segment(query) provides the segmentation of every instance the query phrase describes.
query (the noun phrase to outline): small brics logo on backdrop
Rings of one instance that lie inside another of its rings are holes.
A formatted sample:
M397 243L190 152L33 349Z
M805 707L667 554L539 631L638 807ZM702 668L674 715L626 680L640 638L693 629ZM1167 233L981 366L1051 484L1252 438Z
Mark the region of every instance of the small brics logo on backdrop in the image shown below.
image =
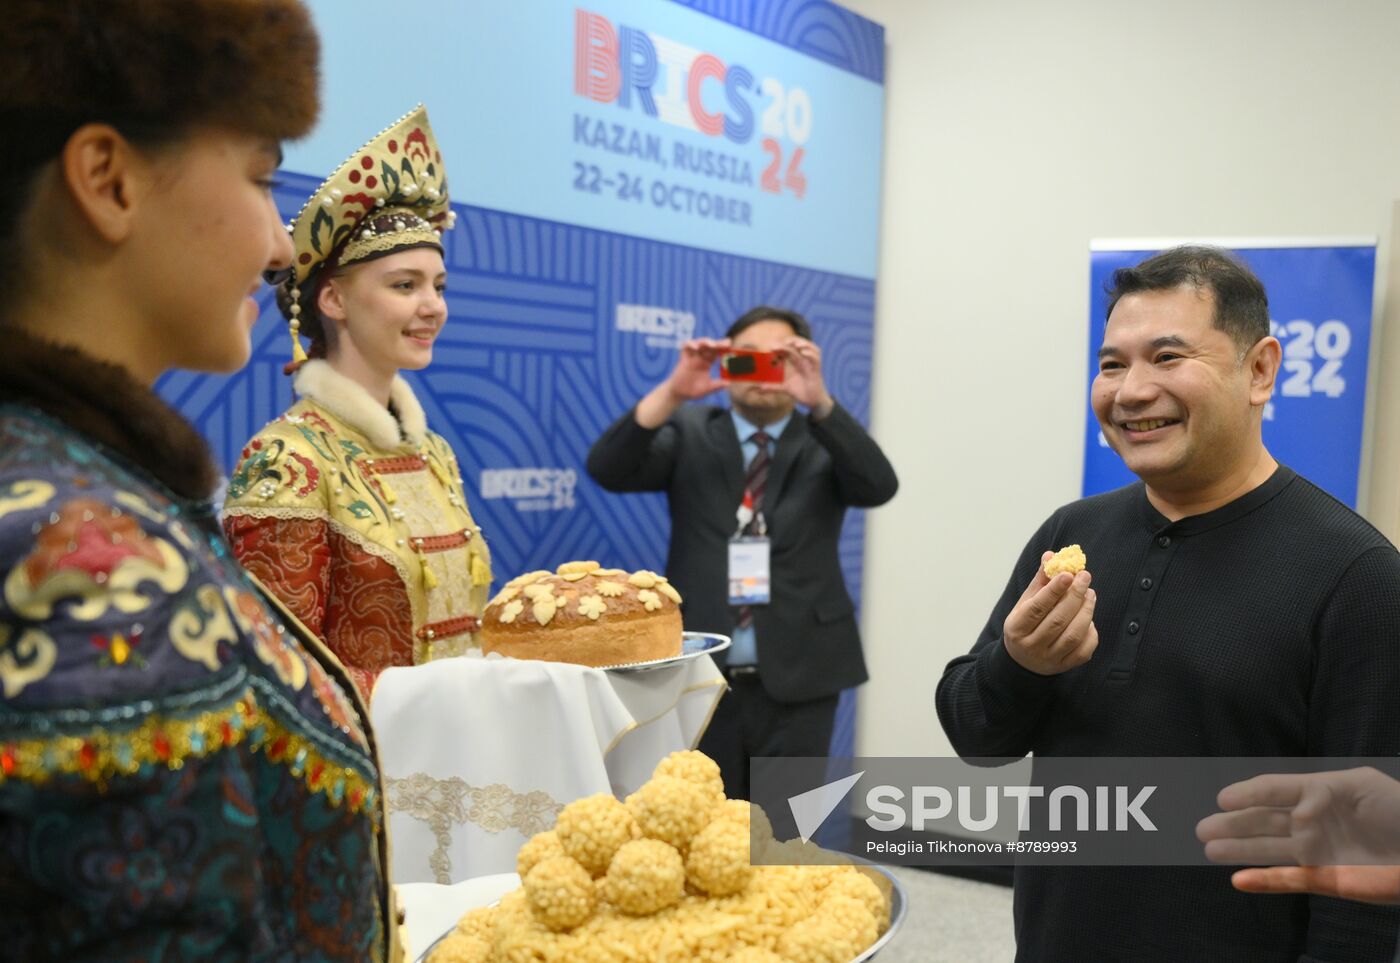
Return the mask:
M760 148L768 157L756 181L760 191L803 198L809 187L802 164L815 117L807 91L772 77L757 78L749 68L666 37L624 24L615 24L606 17L580 8L575 11L574 94L599 103L613 105L675 127L717 139L716 150L698 147L677 139L667 155L658 136L602 122L575 132L576 140L590 139L593 145L679 170L747 186L755 183L750 160L723 152L725 146L743 147L761 135Z
M696 316L691 312L655 306L618 303L616 307L615 318L616 331L644 335L646 347L678 350L688 341L694 337L697 325Z
M575 508L575 491L577 483L577 471L572 468L530 468L486 469L481 472L479 490L483 499L490 500L503 499L511 502L517 511L552 511L571 510Z

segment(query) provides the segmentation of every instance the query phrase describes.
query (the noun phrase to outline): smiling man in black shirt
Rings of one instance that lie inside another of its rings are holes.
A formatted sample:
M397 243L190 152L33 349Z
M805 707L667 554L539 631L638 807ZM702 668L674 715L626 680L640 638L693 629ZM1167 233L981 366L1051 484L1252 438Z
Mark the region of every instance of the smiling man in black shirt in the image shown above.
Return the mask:
M1092 403L1105 437L1141 482L1060 508L1032 536L972 653L951 661L938 687L937 708L944 728L961 756L1382 756L1400 753L1400 556L1387 540L1351 510L1271 457L1262 441L1262 417L1280 365L1280 343L1270 335L1266 292L1250 271L1221 250L1188 246L1165 252L1116 274ZM1395 910L1316 896L1253 896L1232 889L1228 867L1016 867L1017 961L1218 961L1222 963L1390 963L1400 919ZM1045 551L1073 543L1083 546L1091 571L1047 579L1041 569Z

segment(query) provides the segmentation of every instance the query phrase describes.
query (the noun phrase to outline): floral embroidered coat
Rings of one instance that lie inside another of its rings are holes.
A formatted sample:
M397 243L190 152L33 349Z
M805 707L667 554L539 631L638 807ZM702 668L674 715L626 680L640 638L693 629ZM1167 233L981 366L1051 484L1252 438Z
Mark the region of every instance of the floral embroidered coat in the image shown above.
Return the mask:
M312 360L298 370L294 384L300 400L249 442L230 482L223 523L237 557L342 659L367 698L380 671L391 666L409 666L464 652L474 641L491 580L488 549L468 510L457 461L445 440L428 430L423 410L406 381L396 377L391 393L392 412L323 360Z
M0 880L0 916L5 958L31 960L395 960L399 955L386 873L381 789L365 712L337 661L313 637L298 638L233 559L208 506L193 497L213 487L207 452L193 428L120 369L20 337L0 363Z

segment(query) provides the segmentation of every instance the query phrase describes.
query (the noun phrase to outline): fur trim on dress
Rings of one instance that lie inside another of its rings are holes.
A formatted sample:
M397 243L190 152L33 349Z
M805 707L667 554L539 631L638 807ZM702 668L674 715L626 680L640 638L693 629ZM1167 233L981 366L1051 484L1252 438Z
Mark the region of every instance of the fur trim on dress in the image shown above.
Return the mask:
M5 349L0 354L0 403L14 403L40 410L141 469L182 498L203 501L211 496L220 478L203 437L188 421L124 368L92 358L77 348L44 341L10 325L4 328Z
M362 433L381 449L396 449L406 440L416 447L422 444L427 434L426 415L408 383L400 376L395 376L390 391L391 411L373 399L361 385L338 372L325 360L313 359L300 366L294 376L294 389L300 395L310 398Z

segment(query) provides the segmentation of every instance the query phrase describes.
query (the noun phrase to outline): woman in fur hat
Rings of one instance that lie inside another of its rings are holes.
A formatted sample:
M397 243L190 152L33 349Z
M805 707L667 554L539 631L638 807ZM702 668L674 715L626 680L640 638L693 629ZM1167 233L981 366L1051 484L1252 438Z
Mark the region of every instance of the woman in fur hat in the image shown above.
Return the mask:
M422 106L384 130L351 157L317 189L291 227L295 255L278 294L293 333L296 403L249 442L231 480L223 518L238 559L284 601L345 663L366 698L381 670L461 653L473 642L491 579L486 543L470 514L456 459L445 440L428 429L423 409L400 371L426 368L447 316L442 232L453 223L442 159ZM301 334L310 337L309 357L301 351Z
M268 193L282 139L305 134L317 113L318 39L299 0L8 0L0 40L0 161L7 176L0 198L0 338L0 731L0 956L26 960L385 960L398 956L387 885L379 779L365 713L341 667L314 637L299 638L268 596L235 565L207 503L217 477L203 439L151 390L168 368L231 371L246 361L261 272L290 266L293 250Z

